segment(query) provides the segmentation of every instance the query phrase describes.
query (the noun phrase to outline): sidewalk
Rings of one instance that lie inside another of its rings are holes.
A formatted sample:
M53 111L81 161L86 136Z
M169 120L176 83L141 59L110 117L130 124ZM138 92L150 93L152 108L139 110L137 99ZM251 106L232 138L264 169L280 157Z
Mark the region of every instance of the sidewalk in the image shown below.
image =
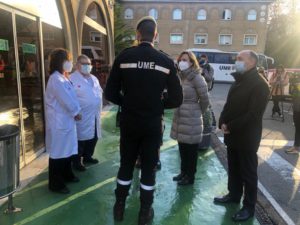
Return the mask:
M122 224L126 225L137 224L137 217L139 209L139 170L135 170L134 181L127 203L124 222L115 224L112 214L112 209L114 202L115 177L119 166L119 154L118 147L119 133L115 126L115 111L110 111L104 117L102 126L103 130L103 139L98 142L95 156L100 160L99 164L91 166L85 172L77 173L80 179L79 183L68 185L71 191L70 195L62 195L49 192L47 188L47 169L39 175L24 189L16 194L14 200L15 206L23 208L23 212L11 215L0 214L0 225L21 225L25 224L32 225L101 225ZM231 205L226 207L213 204L213 196L227 192L227 175L213 150L199 153L196 181L193 186L179 187L172 181L172 177L179 172L179 159L177 143L169 138L171 119L171 112L166 112L166 127L161 154L162 170L157 172L157 180L154 204L155 216L152 225L225 225L236 224L231 221L231 215L238 210L238 205ZM242 224L249 225L255 225L259 224L256 218ZM0 212L5 209L6 204L0 207Z

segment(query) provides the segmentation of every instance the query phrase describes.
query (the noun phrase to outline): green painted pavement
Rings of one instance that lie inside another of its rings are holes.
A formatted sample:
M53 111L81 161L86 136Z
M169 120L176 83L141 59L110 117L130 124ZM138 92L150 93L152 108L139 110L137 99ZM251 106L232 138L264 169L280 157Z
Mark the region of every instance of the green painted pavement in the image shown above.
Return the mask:
M115 111L111 111L105 115L102 126L103 130L103 139L98 143L95 155L101 163L89 167L87 171L78 174L81 182L68 185L71 190L71 195L62 195L49 192L47 188L47 171L41 174L23 190L16 194L14 201L15 205L23 208L23 212L16 214L8 215L0 214L0 225L90 225L133 225L137 224L137 217L139 209L139 170L134 171L134 181L127 202L124 222L114 222L112 214L112 208L114 201L115 178L119 164L118 142L119 138L119 131L115 127ZM152 225L223 225L238 224L231 221L231 215L239 209L239 205L223 206L215 205L212 201L215 194L226 193L227 174L218 160L213 150L199 153L199 157L196 180L194 186L178 187L171 178L179 172L179 157L176 142L168 138L171 124L171 110L165 114L166 127L161 155L162 170L157 173L157 180L154 205L155 215ZM258 221L254 219L241 224L250 225L258 225ZM1 213L5 209L6 204L0 208Z

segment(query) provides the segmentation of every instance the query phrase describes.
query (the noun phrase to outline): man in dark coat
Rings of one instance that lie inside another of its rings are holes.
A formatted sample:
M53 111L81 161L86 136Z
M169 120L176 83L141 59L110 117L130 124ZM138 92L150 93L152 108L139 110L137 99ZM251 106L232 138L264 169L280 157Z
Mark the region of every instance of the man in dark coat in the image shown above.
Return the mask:
M238 54L236 64L236 71L232 74L235 80L230 89L222 112L219 121L219 128L224 132L224 141L227 147L228 167L228 187L229 193L225 196L213 198L215 203L239 203L244 191L243 207L231 218L235 221L242 221L254 216L255 206L257 198L257 182L258 184L257 169L258 163L257 152L260 143L262 131L262 119L268 101L269 93L269 87L266 81L262 76L258 74L256 67L258 59L256 53L246 49Z

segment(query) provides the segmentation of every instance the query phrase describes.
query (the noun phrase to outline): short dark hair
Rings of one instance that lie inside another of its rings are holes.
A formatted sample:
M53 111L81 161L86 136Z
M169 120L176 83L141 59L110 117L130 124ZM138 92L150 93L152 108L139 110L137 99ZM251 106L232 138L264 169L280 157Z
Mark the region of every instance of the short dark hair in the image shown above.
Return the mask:
M50 57L49 73L51 74L57 71L61 73L63 73L63 65L64 61L73 59L72 58L71 54L68 50L61 48L56 48L51 52Z
M141 35L141 41L147 41L152 42L154 38L155 32L157 27L154 21L148 20L144 20L146 21L143 21L138 24L137 31L139 31Z
M206 58L207 59L208 58L206 54L203 54L199 57L202 58Z
M251 58L255 60L256 64L258 63L258 58L257 54L253 51L250 50L249 53Z

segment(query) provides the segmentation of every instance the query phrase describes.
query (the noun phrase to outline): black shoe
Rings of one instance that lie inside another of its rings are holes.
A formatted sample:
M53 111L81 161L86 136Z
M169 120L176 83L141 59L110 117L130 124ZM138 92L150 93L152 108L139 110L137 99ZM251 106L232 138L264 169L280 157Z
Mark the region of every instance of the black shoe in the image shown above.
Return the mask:
M155 168L155 170L161 170L161 161L159 159Z
M194 179L187 175L186 175L180 180L179 180L177 184L182 186L194 184Z
M148 225L152 220L154 216L154 211L152 207L149 209L145 209L141 208L139 213L138 224L139 225Z
M66 182L77 183L80 181L78 177L75 176L71 178L66 178L65 180Z
M93 164L97 164L99 162L98 159L92 158L84 158L83 161L85 163Z
M185 174L183 173L181 173L173 177L173 181L179 181L183 178Z
M246 207L243 207L242 209L237 212L237 213L232 216L232 220L237 222L241 221L245 221L254 216L254 209L250 209Z
M57 189L53 189L49 188L50 191L61 194L69 194L70 192L70 190L66 187L63 188L55 190Z
M220 197L215 197L214 199L214 203L224 204L231 203L240 203L240 199L234 198L232 197L228 194Z
M114 220L118 221L122 221L123 219L125 208L125 202L121 201L123 202L119 201L116 201L114 205L113 210Z
M80 163L81 164L74 164L73 167L74 169L81 172L86 171L86 167Z

